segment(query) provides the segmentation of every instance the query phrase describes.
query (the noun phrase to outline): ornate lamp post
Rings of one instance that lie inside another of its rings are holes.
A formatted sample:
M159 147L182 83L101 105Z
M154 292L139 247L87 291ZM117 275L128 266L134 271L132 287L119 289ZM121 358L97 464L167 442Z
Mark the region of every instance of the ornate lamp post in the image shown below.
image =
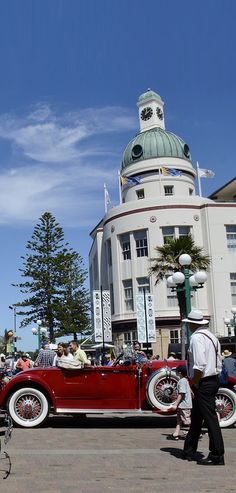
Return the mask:
M172 275L167 278L167 285L172 288L172 290L178 293L183 293L184 295L183 315L186 317L191 310L191 292L197 289L202 288L207 278L207 275L205 271L197 271L193 275L189 268L192 260L190 255L183 253L179 258L179 263L181 270L176 272ZM187 344L189 344L189 334L188 329L185 331L185 327L182 327L181 348L181 357L185 360L185 333L187 337Z
M41 320L37 320L37 323L38 327L36 328L32 328L32 332L33 334L38 336L38 348L40 351L41 343L41 339L43 335L46 335L47 331L48 330L44 327L41 327L42 323L42 321Z
M228 329L228 336L231 337L231 329L233 329L234 333L234 338L236 343L236 307L232 307L231 312L233 316L232 319L228 318L226 318L224 319L224 323Z

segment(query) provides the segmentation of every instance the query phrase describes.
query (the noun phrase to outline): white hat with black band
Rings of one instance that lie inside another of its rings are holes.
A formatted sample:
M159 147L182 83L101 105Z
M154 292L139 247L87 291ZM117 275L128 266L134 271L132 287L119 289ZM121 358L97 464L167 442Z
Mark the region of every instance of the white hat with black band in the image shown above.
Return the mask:
M203 315L201 311L193 309L188 315L187 318L183 319L182 322L194 323L195 324L200 325L204 325L209 324L209 320L203 318Z

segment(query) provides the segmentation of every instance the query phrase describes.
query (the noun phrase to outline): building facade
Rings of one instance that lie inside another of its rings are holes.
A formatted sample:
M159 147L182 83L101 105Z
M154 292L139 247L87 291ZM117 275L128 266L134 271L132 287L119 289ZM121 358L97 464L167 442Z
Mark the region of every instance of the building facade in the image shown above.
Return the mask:
M192 306L202 310L205 316L209 317L212 330L218 335L225 335L224 317L229 316L232 306L236 306L236 183L235 179L207 198L197 196L195 188L196 170L193 166L189 146L179 137L165 129L164 104L160 96L154 92L149 90L139 97L138 104L140 131L125 149L121 166L121 203L110 209L91 233L93 241L89 256L90 287L91 291L98 289L110 290L113 338L114 345L120 346L124 343L130 342L137 337L136 294L144 291L152 293L154 297L157 342L153 344L152 351L166 358L169 343L180 343L180 317L176 295L168 288L165 279L155 286L155 278L149 275L151 263L150 259L156 256L155 247L165 244L169 238L176 238L191 234L197 246L203 247L205 253L211 257L211 265L205 287L196 291L192 300Z

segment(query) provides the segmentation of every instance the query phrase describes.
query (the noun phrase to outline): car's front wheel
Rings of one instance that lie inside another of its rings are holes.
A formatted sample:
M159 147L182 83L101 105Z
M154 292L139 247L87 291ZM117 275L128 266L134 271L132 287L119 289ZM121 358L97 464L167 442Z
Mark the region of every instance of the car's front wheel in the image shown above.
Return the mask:
M46 419L48 415L49 411L49 405L48 401L46 397L40 390L33 388L23 388L19 389L13 393L10 397L8 401L8 411L14 423L22 427L30 428L38 426L42 424Z
M236 394L231 390L227 388L220 388L217 393L216 398L216 410L218 415L221 428L225 428L232 425L236 422Z

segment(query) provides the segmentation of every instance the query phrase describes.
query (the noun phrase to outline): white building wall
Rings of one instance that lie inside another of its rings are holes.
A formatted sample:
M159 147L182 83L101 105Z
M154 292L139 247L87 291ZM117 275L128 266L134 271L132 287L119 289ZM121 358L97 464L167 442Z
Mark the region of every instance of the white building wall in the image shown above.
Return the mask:
M222 204L196 195L194 183L196 176L196 172L190 160L182 158L167 157L138 160L126 167L122 172L124 177L138 176L141 182L136 185L129 185L122 187L122 197L123 203L109 210L98 227L93 233L93 244L90 253L91 290L100 288L109 289L113 285L114 301L114 312L112 316L113 325L124 321L124 325L132 322L134 326L136 320L135 303L133 311L126 311L125 306L123 281L132 279L134 302L137 291L137 277L148 277L151 264L150 259L156 256L155 247L163 244L162 228L169 226L177 228L183 226L188 226L197 246L202 247L211 258L211 263L206 284L202 289L197 290L192 301L193 306L203 311L204 316L210 317L212 330L219 335L225 335L224 318L230 317L232 303L230 287L230 273L236 272L236 253L229 252L227 248L225 224L236 224L236 203L230 202ZM150 290L154 295L155 312L157 323L165 321L170 323L179 319L179 306L168 306L167 299L167 286L164 280L156 286L153 275L150 279ZM148 257L136 257L135 232L146 229L148 242ZM130 234L131 260L123 260L120 236L126 233ZM164 176L160 171L162 167L171 167L182 171L182 176ZM107 254L107 241L111 243L112 265L109 265ZM165 186L173 186L173 195L165 195ZM94 263L98 258L98 274L97 279L94 271ZM138 190L144 190L144 198L139 200L137 194ZM144 123L142 131L147 127Z

